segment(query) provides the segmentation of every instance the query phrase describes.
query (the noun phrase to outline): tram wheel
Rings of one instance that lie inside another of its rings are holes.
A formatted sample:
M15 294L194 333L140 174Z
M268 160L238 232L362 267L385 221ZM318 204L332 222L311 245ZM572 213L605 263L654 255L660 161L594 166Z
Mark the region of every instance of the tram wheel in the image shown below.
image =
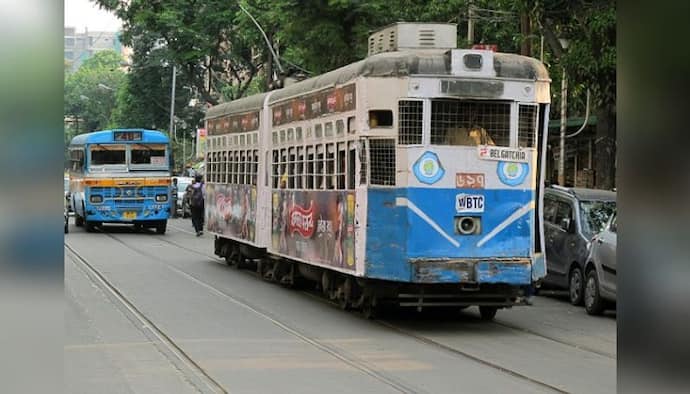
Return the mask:
M497 307L489 306L479 306L479 310L480 314L482 320L489 321L493 320L496 314L498 309Z
M376 318L377 313L378 309L376 298L370 296L366 296L364 300L361 307L361 311L362 315L365 319L370 320Z

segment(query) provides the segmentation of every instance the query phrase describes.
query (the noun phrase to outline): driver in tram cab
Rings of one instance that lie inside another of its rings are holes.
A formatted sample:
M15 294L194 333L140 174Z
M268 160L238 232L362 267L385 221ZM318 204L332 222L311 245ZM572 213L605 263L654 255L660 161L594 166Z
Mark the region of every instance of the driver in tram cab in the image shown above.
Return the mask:
M495 143L486 130L482 127L476 125L468 129L464 127L458 126L447 129L445 145L466 146L491 145L495 145Z

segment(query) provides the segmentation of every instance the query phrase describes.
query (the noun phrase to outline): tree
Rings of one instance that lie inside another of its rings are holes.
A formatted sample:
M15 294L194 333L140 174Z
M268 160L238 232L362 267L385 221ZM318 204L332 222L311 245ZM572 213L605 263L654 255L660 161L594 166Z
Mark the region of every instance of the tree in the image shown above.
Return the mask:
M110 50L98 52L84 62L78 70L73 73L65 73L64 98L64 113L66 117L73 118L74 134L92 131L106 128L109 123L112 111L115 105L115 93L125 79L125 73L120 69L122 60L119 54Z

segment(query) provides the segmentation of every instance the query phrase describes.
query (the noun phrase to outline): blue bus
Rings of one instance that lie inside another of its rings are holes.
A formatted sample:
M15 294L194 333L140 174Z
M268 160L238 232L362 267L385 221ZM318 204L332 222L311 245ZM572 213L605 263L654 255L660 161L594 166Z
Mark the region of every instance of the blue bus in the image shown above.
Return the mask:
M159 131L140 129L118 129L93 132L79 135L73 138L69 146L70 168L70 200L75 216L75 226L84 227L88 233L105 223L132 223L136 229L147 228L155 228L157 233L164 234L171 211L170 185L171 181L172 155L169 137Z

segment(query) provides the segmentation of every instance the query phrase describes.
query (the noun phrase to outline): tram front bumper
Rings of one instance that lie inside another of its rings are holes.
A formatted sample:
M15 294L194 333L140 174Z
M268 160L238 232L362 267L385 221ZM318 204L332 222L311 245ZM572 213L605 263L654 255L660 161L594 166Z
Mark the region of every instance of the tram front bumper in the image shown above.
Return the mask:
M529 259L481 259L477 260L414 260L410 261L412 268L412 282L417 283L463 283L525 285L531 284L532 274L532 265Z

